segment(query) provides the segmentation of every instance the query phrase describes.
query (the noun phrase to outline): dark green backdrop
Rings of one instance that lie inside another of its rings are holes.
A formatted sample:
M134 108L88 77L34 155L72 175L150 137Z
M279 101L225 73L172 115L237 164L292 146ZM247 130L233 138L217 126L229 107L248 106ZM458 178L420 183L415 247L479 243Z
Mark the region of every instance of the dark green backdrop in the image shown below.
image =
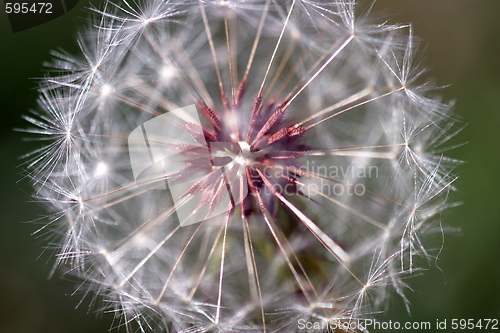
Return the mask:
M378 320L410 321L414 322L459 319L500 318L500 148L500 0L379 0L374 8L377 13L388 14L391 22L413 22L415 35L422 37L424 49L420 58L430 70L428 77L434 78L436 83L452 85L439 92L448 100L456 100L456 113L469 125L449 144L469 143L448 152L449 156L468 161L458 169L461 178L455 183L460 191L452 196L465 204L443 213L443 222L461 229L460 234L446 236L444 249L439 259L439 270L433 262L425 274L408 281L415 292L407 294L412 304L412 317L408 316L398 298L394 295L389 313ZM19 156L35 148L38 144L21 142L22 135L11 130L15 127L27 127L19 115L36 106L35 83L27 78L42 76L42 62L50 59L49 50L61 47L73 53L77 52L74 36L79 27L85 24L87 1L80 1L77 7L65 15L45 24L22 32L11 33L5 12L0 12L0 252L0 333L106 333L113 318L109 315L88 314L87 302L74 310L81 296L68 297L77 283L61 279L57 273L52 279L48 279L53 260L49 252L40 255L46 239L29 235L39 227L34 223L22 223L34 219L44 213L36 204L29 202L30 187L27 181L16 182L21 178Z

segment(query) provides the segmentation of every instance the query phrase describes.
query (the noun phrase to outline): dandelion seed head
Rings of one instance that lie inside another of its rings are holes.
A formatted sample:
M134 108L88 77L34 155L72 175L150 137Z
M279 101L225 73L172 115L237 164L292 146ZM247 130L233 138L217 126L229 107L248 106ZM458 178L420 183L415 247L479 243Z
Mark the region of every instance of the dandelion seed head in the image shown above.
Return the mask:
M79 35L80 57L54 52L53 74L40 82L40 112L25 117L34 127L27 130L49 144L27 156L27 168L37 193L53 215L46 226L61 235L57 264L83 279L83 285L103 299L109 309L122 316L124 325L137 321L141 331L204 332L301 332L296 323L300 319L325 323L366 318L384 309L391 289L404 298L404 278L418 270L418 256L431 257L423 238L440 227L439 214L445 207L455 178L452 171L460 162L444 157L442 146L456 131L450 105L429 97L427 84L417 84L420 72L412 63L416 47L410 25L375 24L368 14L359 15L355 1L271 0L156 1L109 3L95 9L91 26Z

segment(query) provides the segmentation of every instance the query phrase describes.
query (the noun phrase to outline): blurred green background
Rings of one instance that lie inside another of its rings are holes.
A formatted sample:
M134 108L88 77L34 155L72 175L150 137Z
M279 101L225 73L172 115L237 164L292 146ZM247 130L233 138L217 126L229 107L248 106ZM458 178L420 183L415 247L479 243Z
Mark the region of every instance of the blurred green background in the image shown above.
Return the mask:
M434 263L426 264L427 272L408 281L414 291L407 293L412 305L410 318L398 297L394 296L387 314L379 317L380 321L414 322L459 319L500 318L500 145L500 0L378 0L373 10L393 23L412 22L416 36L421 36L423 49L419 57L430 71L425 77L433 78L437 84L451 84L439 92L446 100L456 100L456 112L468 126L449 144L468 143L450 151L446 155L468 162L457 170L460 176L456 184L459 191L453 194L452 200L465 202L460 206L447 211L442 215L445 223L461 229L460 233L445 236L445 248L438 259L439 270ZM0 110L1 114L0 129L0 333L100 333L109 330L112 319L112 314L101 315L89 310L87 301L74 310L82 295L70 296L78 282L61 279L58 274L48 280L53 261L51 251L41 252L47 240L30 235L40 226L35 223L24 223L42 215L44 210L30 200L31 187L27 181L21 181L20 156L37 147L37 143L21 141L23 135L12 131L14 127L23 128L28 126L19 116L36 107L36 82L28 79L43 76L42 62L50 59L49 51L60 47L72 53L78 53L74 37L79 27L86 23L88 1L80 1L77 7L65 15L43 25L16 33L11 32L6 13L0 11Z

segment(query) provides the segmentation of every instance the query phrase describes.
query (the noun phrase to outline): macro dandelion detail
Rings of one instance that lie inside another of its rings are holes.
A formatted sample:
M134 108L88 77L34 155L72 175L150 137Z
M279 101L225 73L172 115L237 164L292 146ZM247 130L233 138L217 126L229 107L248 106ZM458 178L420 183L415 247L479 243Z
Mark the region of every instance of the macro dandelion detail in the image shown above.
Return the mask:
M28 155L28 171L36 189L36 197L50 208L49 222L38 232L56 236L58 266L83 279L79 291L92 292L103 301L102 311L115 311L118 323L145 332L158 329L171 332L322 332L326 330L301 328L298 322L350 323L384 310L388 294L395 291L405 299L403 279L419 269L413 258L433 256L421 240L424 235L441 232L439 213L451 204L446 201L455 177L452 172L458 161L443 156L443 145L455 132L450 106L428 96L429 86L416 83L421 72L411 64L416 47L410 25L376 24L369 19L368 10L359 13L355 1L272 0L214 0L184 1L156 0L139 2L106 3L102 8L94 8L91 26L79 35L80 57L55 51L49 75L40 82L40 111L25 117L34 127L26 131L49 143Z

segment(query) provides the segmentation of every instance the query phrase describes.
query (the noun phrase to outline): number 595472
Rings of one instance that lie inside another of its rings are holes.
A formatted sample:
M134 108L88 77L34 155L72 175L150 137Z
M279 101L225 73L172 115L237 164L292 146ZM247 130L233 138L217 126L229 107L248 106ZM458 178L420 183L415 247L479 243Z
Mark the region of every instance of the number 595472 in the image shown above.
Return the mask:
M10 13L19 14L35 13L46 14L52 14L52 3L36 3L30 4L32 3L16 3L18 2L13 3L7 2L5 5L5 10L7 14L12 14Z

